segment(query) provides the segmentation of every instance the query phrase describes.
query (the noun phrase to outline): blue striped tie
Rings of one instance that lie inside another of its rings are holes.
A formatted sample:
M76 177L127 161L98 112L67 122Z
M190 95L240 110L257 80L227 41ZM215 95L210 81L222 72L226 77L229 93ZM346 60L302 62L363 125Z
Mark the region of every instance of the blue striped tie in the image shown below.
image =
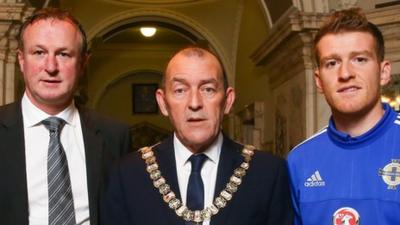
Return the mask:
M48 152L48 160L47 164L48 172L48 191L49 203L48 207L49 225L76 225L70 178L68 168L68 164L66 156L60 140L60 133L66 121L56 117L50 117L42 121L42 124L49 130L50 138Z

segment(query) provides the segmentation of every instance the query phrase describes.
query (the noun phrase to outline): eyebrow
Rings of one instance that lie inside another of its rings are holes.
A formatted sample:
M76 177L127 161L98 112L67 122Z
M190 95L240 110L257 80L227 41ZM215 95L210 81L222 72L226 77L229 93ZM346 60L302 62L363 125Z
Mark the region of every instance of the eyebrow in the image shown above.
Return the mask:
M363 50L365 51L354 51L350 53L351 56L360 55L360 54L362 55L366 55L370 57L373 57L374 56L373 52L372 52L368 50Z
M214 84L218 84L218 81L216 79L212 78L210 79L201 80L200 83L202 85L211 83Z
M366 55L370 57L373 57L373 52L372 52L368 50L365 50L361 51L354 51L350 52L350 56L353 57L357 55ZM330 59L339 59L341 58L339 54L334 53L334 54L329 55L324 57L321 57L320 62L320 64Z
M28 49L33 50L36 48L44 49L44 50L48 49L47 47L41 44L36 44L38 45L35 45ZM69 47L59 47L61 48L57 48L56 51L57 52L65 51L76 52L72 49L67 48Z
M177 82L186 84L187 82L185 79L181 78L173 77L172 80L172 82Z
M218 84L218 81L216 79L212 78L210 79L199 80L201 81L199 82L200 84L201 85L209 83L213 83ZM177 77L172 78L172 81L175 82L184 83L188 83L186 79Z
M319 61L319 65L321 65L327 61L331 59L338 59L341 57L337 54L330 54L330 55L323 57L321 57Z

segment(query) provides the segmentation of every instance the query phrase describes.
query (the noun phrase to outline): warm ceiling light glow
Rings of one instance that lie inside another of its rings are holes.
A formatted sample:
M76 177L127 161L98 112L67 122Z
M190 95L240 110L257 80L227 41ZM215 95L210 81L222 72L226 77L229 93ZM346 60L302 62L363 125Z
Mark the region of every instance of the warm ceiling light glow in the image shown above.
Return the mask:
M150 37L154 36L154 35L156 32L156 28L154 27L141 27L140 30L141 34L146 37Z

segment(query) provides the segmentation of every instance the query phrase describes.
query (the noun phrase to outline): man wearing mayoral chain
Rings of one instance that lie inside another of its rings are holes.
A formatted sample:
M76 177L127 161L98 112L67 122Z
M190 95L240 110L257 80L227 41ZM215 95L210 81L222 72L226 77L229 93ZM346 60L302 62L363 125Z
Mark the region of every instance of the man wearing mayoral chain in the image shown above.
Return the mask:
M121 161L112 173L103 204L102 219L105 225L176 225L180 224L225 225L292 225L292 212L287 171L285 160L277 158L266 152L259 151L250 146L244 146L233 141L222 133L221 126L224 115L229 113L235 99L235 92L228 82L220 60L210 51L199 47L191 46L178 51L168 63L163 79L162 87L156 91L157 102L163 115L168 116L174 127L174 134L159 144L151 147L145 147Z

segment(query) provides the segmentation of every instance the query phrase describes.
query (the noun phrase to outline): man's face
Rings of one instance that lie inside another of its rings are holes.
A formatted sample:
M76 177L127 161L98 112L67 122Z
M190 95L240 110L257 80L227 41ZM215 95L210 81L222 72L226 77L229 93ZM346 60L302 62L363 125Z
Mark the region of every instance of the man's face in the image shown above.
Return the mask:
M344 32L342 33L325 35L317 44L317 48L320 57L319 62L319 68L315 72L315 79L318 90L323 93L334 114L340 114L344 115L366 113L381 109L380 100L380 86L387 84L390 80L390 65L388 61L379 62L375 50L375 43L372 35L365 32Z
M62 110L71 102L81 70L81 60L83 60L80 54L80 48L82 40L79 32L71 22L54 19L38 20L27 27L23 36L23 50L18 52L18 59L25 83L26 87L26 93L33 104L46 112L53 114Z
M219 133L224 114L228 114L235 98L234 91L230 86L226 91L224 90L223 79L219 63L215 57L209 53L205 53L203 57L193 56L186 56L179 52L170 62L167 69L165 80L165 90L157 90L156 97L162 113L169 117L174 126L176 135L182 143L194 153L203 151L211 145Z

